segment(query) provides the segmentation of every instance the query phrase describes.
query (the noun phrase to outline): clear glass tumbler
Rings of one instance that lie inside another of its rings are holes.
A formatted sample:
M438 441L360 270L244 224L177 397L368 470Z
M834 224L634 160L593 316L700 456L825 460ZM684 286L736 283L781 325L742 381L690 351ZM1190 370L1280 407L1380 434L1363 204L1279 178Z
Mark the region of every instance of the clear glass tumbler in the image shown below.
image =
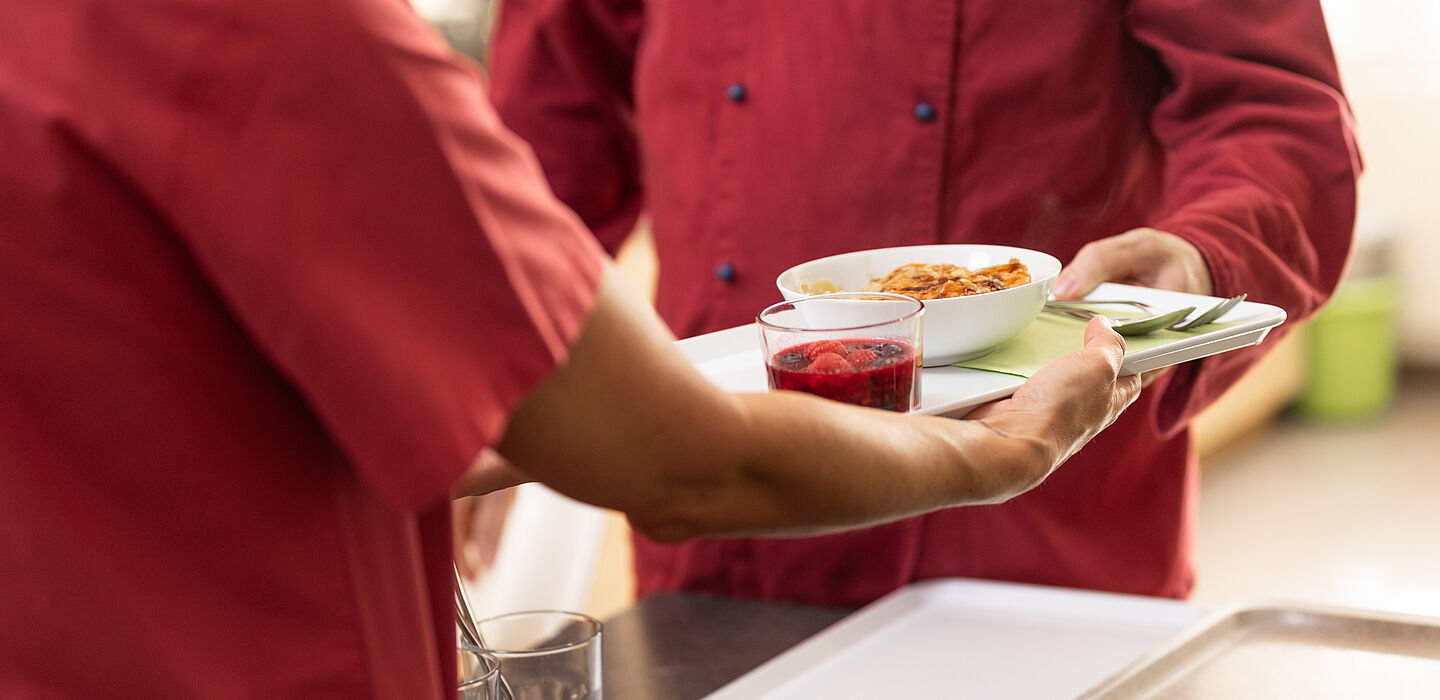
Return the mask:
M923 303L907 296L872 292L843 292L806 297L772 305L757 315L770 389L802 391L841 402L900 412L912 411L920 402Z
M602 625L598 620L583 614L560 611L528 611L496 616L478 621L476 625L486 651L498 658L501 676L516 700L598 700L602 699L601 648Z
M458 696L460 700L505 700L500 690L499 661L493 654L475 648L462 645L458 649Z

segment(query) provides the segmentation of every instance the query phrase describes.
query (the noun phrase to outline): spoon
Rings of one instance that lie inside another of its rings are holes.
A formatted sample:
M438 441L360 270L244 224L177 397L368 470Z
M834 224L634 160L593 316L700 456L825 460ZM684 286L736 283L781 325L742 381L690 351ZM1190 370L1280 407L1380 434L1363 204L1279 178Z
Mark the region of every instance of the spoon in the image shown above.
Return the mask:
M1047 310L1081 319L1100 317L1116 332L1124 336L1135 336L1142 335L1166 328L1186 318L1197 307L1191 306L1171 311L1138 318L1113 318L1092 310L1078 307L1072 308L1047 308Z
M1139 336L1170 327L1189 316L1197 307L1191 306L1170 312L1137 319L1124 319L1120 320L1108 319L1111 329L1123 336Z

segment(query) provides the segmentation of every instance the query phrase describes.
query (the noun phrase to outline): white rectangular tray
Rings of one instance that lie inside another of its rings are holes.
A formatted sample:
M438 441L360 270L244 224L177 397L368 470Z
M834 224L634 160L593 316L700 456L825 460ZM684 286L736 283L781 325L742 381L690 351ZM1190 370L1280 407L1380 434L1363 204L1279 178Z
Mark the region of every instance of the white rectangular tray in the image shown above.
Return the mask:
M1051 700L1076 697L1207 615L1204 608L1175 600L1019 584L960 579L943 579L911 584L862 609L762 665L708 696L708 700L760 700L874 698L987 698Z
M1260 343L1271 329L1284 322L1287 314L1277 306L1243 301L1224 317L1225 326L1136 352L1127 354L1121 373L1130 374L1157 369ZM706 377L726 391L741 393L767 392L767 380L757 329L751 324L680 340L676 345ZM1024 377L958 367L924 368L919 414L941 415L961 412L983 403L1008 396L1024 383ZM1195 306L1203 310L1220 302L1218 298L1132 286L1107 283L1099 286L1089 297L1095 299L1128 299L1141 301L1166 310Z

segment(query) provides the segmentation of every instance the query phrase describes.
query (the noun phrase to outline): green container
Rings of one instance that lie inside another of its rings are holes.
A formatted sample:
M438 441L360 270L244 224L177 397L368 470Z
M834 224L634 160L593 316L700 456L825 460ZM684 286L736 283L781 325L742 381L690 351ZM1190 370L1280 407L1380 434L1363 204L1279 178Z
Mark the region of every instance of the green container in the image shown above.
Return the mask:
M1331 302L1306 328L1307 378L1295 409L1300 416L1331 420L1353 420L1370 418L1384 413L1392 403L1397 380L1396 324L1395 319L1399 296L1399 283L1392 273L1347 280L1340 286Z

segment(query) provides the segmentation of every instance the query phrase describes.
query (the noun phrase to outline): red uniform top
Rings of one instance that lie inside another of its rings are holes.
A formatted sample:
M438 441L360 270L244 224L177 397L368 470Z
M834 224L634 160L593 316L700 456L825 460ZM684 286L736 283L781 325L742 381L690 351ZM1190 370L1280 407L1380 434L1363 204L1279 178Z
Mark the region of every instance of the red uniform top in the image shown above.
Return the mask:
M528 149L499 125L472 70L451 60L444 43L400 0L243 1L237 0L0 0L0 445L0 698L438 698L455 694L448 490L481 448L495 439L524 391L562 360L593 300L603 257L582 224L551 197Z
M756 312L779 298L773 282L779 271L804 260L864 248L943 242L1008 244L1043 250L1067 261L1086 242L1145 225L1182 235L1204 254L1220 297L1243 292L1304 319L1326 300L1342 272L1353 224L1358 158L1317 0L842 0L770 3L595 0L505 0L491 59L492 96L505 123L533 144L554 189L613 250L643 209L651 219L660 262L658 308L680 337L751 322ZM1121 419L1039 488L1004 505L946 511L857 533L802 540L707 540L672 548L636 543L639 593L678 589L833 604L860 604L917 578L971 576L1173 596L1189 592L1196 467L1183 426L1259 357L1249 350L1186 365L1152 388Z

